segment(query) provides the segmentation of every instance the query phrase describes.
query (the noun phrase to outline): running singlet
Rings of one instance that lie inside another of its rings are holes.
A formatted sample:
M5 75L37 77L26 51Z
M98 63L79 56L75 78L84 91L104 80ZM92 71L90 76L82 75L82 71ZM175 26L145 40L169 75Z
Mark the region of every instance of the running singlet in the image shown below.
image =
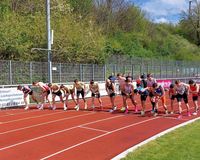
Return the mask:
M30 93L32 91L28 86L24 86L22 89L23 93L26 94Z
M183 95L185 93L186 89L184 85L182 83L180 86L176 86L176 90L178 94Z
M150 80L152 81L148 80L147 81L147 87L152 87L155 82L156 84L156 80L154 79Z
M160 85L159 87L155 89L155 93L160 96L164 95L163 94L162 87Z
M195 86L190 86L190 90L192 91L196 91L197 89L197 84L193 85ZM192 93L193 96L198 96L198 90L197 93Z
M125 85L124 88L125 93L128 93L129 94L133 92L132 87L132 85L128 84L129 85Z
M106 85L108 90L109 90L109 93L113 93L114 92L113 87L113 83L110 83L110 85L108 84Z

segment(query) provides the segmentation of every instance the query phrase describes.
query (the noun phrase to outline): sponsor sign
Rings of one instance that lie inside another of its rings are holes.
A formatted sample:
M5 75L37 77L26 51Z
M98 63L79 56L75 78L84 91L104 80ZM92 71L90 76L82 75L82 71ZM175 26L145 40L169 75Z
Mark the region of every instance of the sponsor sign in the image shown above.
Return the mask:
M19 91L15 88L1 88L0 91L0 108L5 108L9 107L20 106L24 105L23 93L20 91Z
M169 88L169 87L172 82L172 80L157 80L157 83L163 87L165 88Z

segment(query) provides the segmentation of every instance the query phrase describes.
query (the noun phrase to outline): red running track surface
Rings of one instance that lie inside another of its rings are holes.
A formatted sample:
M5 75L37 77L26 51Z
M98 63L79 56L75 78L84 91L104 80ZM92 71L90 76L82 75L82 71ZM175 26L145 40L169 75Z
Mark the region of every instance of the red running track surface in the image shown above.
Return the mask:
M75 111L73 102L69 102L69 110L63 112L61 104L58 104L58 109L54 111L46 109L41 111L36 110L34 105L29 111L21 109L4 110L0 111L0 160L35 160L39 159L43 160L47 159L58 160L109 160L125 150L159 133L165 130L199 116L200 115L187 117L185 111L184 114L183 119L177 119L177 114L174 115L164 116L163 107L158 108L160 111L158 117L153 117L150 112L145 117L141 117L139 113L135 114L134 109L129 101L129 107L130 111L127 115L118 111L112 113L108 112L111 107L110 102L108 97L103 97L104 107L102 111L98 108L94 110L87 110ZM122 105L122 99L119 95L116 99L118 110ZM151 106L148 99L146 108L150 110ZM91 100L88 98L88 106L91 106ZM190 105L193 106L193 104L190 97ZM174 104L177 111L177 103ZM169 99L166 104L170 104ZM97 99L96 101L96 106L98 106ZM139 102L139 97L137 97L137 101ZM83 108L83 103L81 103L81 107ZM184 103L182 108L185 109Z

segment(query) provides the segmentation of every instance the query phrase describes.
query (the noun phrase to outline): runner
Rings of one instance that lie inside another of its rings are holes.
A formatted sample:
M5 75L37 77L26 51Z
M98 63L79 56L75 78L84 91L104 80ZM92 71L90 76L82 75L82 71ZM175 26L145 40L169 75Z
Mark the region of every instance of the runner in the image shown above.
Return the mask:
M63 99L62 93L60 89L60 86L56 85L58 84L52 83L54 84L50 83L48 85L52 93L52 104L53 102L52 109L55 110L56 108L55 103L55 99L57 95L59 97L61 102L63 103L63 107L66 112L67 109Z
M41 89L41 93L40 94L42 98L42 102L39 108L41 110L45 109L44 108L44 104L46 100L47 99L50 105L49 108L52 108L52 105L50 99L49 100L50 88L47 86L49 85L47 85L42 82L33 82L32 85L35 86L39 87Z
M64 93L65 101L65 105L66 109L65 107L66 111L68 108L68 100L70 94L71 96L71 97L77 107L77 103L74 97L74 92L73 87L62 85L64 84L61 84L60 88Z
M132 84L130 79L128 79L130 78L126 79L125 83L122 88L123 105L123 109L122 107L121 111L125 111L125 113L128 113L128 110L127 99L130 98L132 103L135 107L135 111L136 113L138 109L137 108L137 104L135 100L134 99L134 88L133 84Z
M77 94L76 92L77 98L77 104L75 108L78 112L79 108L80 110L79 99L80 93L84 102L84 109L87 109L87 102L85 98L86 89L86 85L82 82L81 82L76 79L74 81L73 89L74 91L76 87Z
M167 116L168 112L166 104L166 100L164 88L160 85L159 85L156 83L154 83L152 87L153 88L152 90L153 96L151 101L152 101L153 108L154 114L154 116L157 116L158 114L158 102L161 100L164 110L165 108L165 113Z
M126 78L122 76L122 74L120 73L117 74L118 85L119 85L119 94L121 94L122 95L122 89L125 83ZM124 111L125 107L122 107L121 110ZM123 96L122 96L123 97ZM123 98L122 99L123 99Z
M197 115L199 109L198 102L199 87L200 86L193 81L194 80L189 80L190 92L191 94L192 92L192 97L195 108L195 112L194 110L193 115Z
M94 80L91 80L90 83L89 88L91 92L92 102L92 108L94 109L95 108L94 103L94 99L95 97L99 99L98 100L100 105L101 111L103 109L102 102L100 95L99 86L97 82L95 84Z
M140 81L138 80L136 85L137 87L135 91L135 93L139 93L140 95L141 104L142 108L141 112L141 116L144 116L145 114L146 105L146 101L148 94L148 90L146 78L145 74L144 74L140 76Z
M25 108L23 109L28 110L29 109L28 100L28 95L30 95L33 101L35 101L38 105L38 102L34 95L34 93L32 89L28 86L24 86L18 85L17 90L19 90L23 92L24 96Z
M181 103L182 99L184 100L187 110L187 115L190 116L191 116L191 114L189 110L190 108L188 102L188 97L189 85L188 85L184 83L179 80L176 80L175 83L175 90L177 93L177 98L179 110L179 115L178 117L179 119L182 118L182 110Z
M154 83L158 83L157 82L155 78L154 79L152 73L148 73L150 74L147 74L147 85L149 93L150 101L152 105L152 113L154 113L154 109L155 103L153 100L152 102L153 98L154 95L152 91L153 88L152 87Z
M115 87L114 83L113 83L108 79L107 79L105 84L105 88L107 92L109 97L110 97L110 100L112 105L112 109L109 111L111 112L115 111L117 108L117 106L115 104L115 98L116 94L115 91Z
M171 101L171 112L169 113L174 114L174 101L176 97L176 91L174 87L175 87L174 84L170 84L169 92L167 93L169 93L169 97Z

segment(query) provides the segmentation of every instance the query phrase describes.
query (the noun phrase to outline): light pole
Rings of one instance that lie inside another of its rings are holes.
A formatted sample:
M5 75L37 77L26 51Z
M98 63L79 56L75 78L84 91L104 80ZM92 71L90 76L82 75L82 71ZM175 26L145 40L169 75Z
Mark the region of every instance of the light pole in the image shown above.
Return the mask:
M192 0L189 0L189 19L191 16L191 8Z
M50 0L46 0L46 18L47 34L47 44L48 60L48 82L51 83L52 83L52 69L51 54L51 33L50 18Z

